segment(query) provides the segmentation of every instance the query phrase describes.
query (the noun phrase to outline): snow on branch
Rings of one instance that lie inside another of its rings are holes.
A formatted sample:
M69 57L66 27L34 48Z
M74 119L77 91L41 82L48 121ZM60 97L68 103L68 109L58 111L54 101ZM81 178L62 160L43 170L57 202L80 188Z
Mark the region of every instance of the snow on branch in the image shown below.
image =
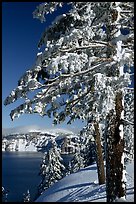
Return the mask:
M131 122L125 119L122 119L124 123L124 124L129 125L133 125L134 127L134 123Z
M71 77L73 78L78 76L82 76L87 74L92 71L100 67L100 68L105 66L109 66L109 61L113 63L111 63L112 65L116 63L117 62L112 62L112 59L108 60L107 58L107 61L103 62L100 64L95 65L86 70L80 72L67 74L61 74L60 76L53 78L55 79L50 79L48 80L46 85L41 85L42 88L46 88L58 85L59 82L66 78L71 78Z
M27 81L25 85L19 86L11 92L11 94L5 99L4 104L5 105L7 105L14 102L15 101L19 98L20 98L24 97L25 99L27 97L27 93L30 91L32 91L42 88L43 85L35 79L30 79L32 80Z
M125 87L125 89L130 90L132 90L133 92L134 88L132 87Z
M99 42L100 43L95 42L97 43L92 43L87 46L73 47L74 48L64 49L59 49L59 51L64 52L71 52L84 49L89 49L90 48L91 49L93 47L98 47L109 46L113 46L111 44L102 42L103 43Z
M46 20L44 16L45 14L47 15L49 13L53 13L56 9L57 6L62 7L63 3L64 2L46 2L48 3L43 3L38 6L37 7L35 11L33 13L33 18L37 18L42 22L44 22Z

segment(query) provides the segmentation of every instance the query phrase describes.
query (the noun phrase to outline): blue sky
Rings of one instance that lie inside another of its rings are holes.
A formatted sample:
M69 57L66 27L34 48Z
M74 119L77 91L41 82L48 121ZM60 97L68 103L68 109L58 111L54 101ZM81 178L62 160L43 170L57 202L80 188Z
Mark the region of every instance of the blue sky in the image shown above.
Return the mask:
M4 100L10 93L13 89L17 87L17 83L19 79L25 72L27 70L35 63L36 55L38 51L37 45L42 33L48 25L49 26L56 16L62 13L64 13L69 9L66 6L62 9L60 9L52 15L47 15L47 20L45 23L41 23L38 19L33 19L32 13L35 9L38 4L43 2L3 2L2 5L2 128L8 128L27 125L38 125L47 128L52 128L52 120L47 117L42 118L42 117L36 114L34 115L27 115L29 114L21 115L18 119L13 120L12 122L9 115L11 110L19 105L21 98L19 101L7 106L3 105ZM64 123L55 127L73 129L81 129L84 123L77 121L70 126Z

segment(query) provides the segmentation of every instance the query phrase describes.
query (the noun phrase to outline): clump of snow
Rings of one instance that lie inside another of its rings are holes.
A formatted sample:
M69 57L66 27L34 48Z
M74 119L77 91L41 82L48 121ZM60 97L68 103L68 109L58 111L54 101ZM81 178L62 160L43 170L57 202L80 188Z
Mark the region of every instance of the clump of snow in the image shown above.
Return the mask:
M52 128L54 129L50 129L42 130L44 131L42 132L47 131L50 133L55 133L53 134L58 133L71 134L73 135L73 132L69 130L61 128L60 129L58 128Z
M116 197L115 202L127 202L125 197L120 197L122 198L117 198Z

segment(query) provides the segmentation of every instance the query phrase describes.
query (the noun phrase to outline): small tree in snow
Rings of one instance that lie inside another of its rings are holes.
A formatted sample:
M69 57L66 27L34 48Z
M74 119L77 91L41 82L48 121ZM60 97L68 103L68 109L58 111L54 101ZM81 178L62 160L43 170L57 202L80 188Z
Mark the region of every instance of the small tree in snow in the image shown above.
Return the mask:
M48 182L48 175L49 173L46 169L47 164L48 166L49 160L49 152L45 152L43 157L41 165L39 174L41 177L41 181L39 185L38 186L38 195L41 194L43 194L41 193L49 187Z
M42 194L44 190L45 190L51 186L54 183L59 180L64 176L65 168L63 164L62 163L63 160L60 155L60 152L57 147L55 140L52 140L52 145L50 149L46 152L45 153L41 164L40 173L42 179L38 187L38 190L39 194Z
M73 155L75 156L71 159L73 160L70 160L69 169L70 167L70 173L72 173L78 171L79 169L84 167L84 160L80 152L77 152Z
M95 143L94 136L94 132L92 128L91 129L88 125L84 127L83 128L80 132L81 142L82 146L81 144L81 152L83 153L84 161L85 166L87 166L91 164L93 160L97 161L93 158L96 153L95 146L96 145L92 145Z
M28 189L26 194L23 194L23 202L30 202L30 194L29 189Z
M96 152L96 145L94 141L90 141L92 140L90 138L86 144L86 146L83 154L84 158L85 167L90 165L94 162L95 162L97 157Z
M2 186L2 200L3 202L7 202L7 198L8 196L9 190L5 190L4 186L3 188Z

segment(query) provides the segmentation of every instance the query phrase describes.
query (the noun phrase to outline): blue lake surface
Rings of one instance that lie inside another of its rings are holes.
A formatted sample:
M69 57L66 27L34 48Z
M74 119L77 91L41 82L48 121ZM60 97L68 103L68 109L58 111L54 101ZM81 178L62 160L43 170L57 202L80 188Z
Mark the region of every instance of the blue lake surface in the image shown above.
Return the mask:
M8 202L22 202L23 200L23 194L27 192L28 188L29 189L31 197L31 201L34 201L37 191L37 187L41 179L42 178L38 175L42 159L43 153L37 152L3 152L2 155L2 186L7 190L9 190L7 201Z

